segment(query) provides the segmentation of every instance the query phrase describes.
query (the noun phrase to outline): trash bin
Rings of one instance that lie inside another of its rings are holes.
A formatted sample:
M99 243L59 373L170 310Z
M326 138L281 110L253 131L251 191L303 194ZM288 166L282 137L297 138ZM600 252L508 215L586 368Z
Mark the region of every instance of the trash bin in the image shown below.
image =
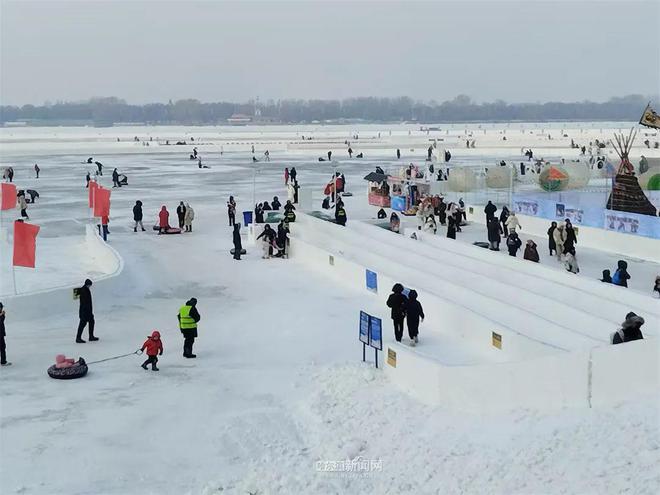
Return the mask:
M253 212L251 211L243 211L244 225L246 227L253 222Z

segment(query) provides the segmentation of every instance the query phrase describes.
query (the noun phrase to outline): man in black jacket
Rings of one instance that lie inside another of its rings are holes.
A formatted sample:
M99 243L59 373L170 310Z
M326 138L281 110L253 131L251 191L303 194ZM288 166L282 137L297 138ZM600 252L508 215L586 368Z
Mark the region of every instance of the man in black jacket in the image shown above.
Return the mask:
M79 316L80 320L77 332L76 343L86 343L82 338L82 333L86 325L88 325L89 331L89 341L97 341L100 339L94 336L94 330L95 322L93 312L91 290L92 282L90 279L86 279L84 285L78 289L79 303L80 301L79 312Z
M178 315L177 315L181 332L184 338L183 356L187 358L196 358L196 355L192 353L194 341L198 335L197 330L197 324L201 318L196 308L197 300L196 298L191 298L181 308Z
M5 315L4 308L2 303L0 303L0 366L7 366L12 364L7 361L6 352L6 347L5 338L6 334L5 327Z
M242 242L240 232L240 224L234 224L233 237L234 252L233 257L236 260L241 260Z
M182 200L176 210L177 215L179 224L179 228L182 229L184 226L184 222L185 218L186 208L183 202Z
M485 208L484 207L484 211L486 215L486 223L488 224L489 221L493 218L495 218L495 212L497 211L497 207L489 200Z
M138 224L144 233L145 229L142 222L143 217L142 203L139 199L135 204L133 208L133 214L135 223L134 228L134 232L137 232Z

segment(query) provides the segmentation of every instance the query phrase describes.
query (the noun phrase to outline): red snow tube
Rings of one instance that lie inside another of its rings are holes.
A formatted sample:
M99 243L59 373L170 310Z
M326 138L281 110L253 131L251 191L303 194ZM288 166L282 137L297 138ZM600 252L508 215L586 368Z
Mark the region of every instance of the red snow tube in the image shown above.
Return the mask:
M165 234L179 234L183 231L179 228L174 227L170 227L163 232ZM160 229L159 225L154 225L153 230L156 231L160 231Z
M88 371L88 367L84 360L85 359L80 358L78 362L71 367L63 368L58 368L54 365L48 368L47 372L50 377L56 379L60 379L65 380L81 378L85 376Z

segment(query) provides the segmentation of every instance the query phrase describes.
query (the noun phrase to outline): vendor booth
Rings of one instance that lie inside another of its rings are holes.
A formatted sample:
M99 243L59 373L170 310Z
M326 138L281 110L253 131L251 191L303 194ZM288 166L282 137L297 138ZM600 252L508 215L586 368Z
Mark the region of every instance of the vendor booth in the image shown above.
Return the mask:
M399 177L390 176L376 172L372 172L363 178L369 182L368 201L370 205L384 207L389 207L397 211L404 212L410 210L419 198L430 195L430 184L422 179L417 180L413 179L403 179Z

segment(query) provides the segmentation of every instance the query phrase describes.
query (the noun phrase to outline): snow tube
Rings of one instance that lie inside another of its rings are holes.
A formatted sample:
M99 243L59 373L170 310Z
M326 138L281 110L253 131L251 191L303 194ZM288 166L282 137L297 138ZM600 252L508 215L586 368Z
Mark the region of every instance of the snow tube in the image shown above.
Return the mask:
M241 249L241 253L239 254L244 255L246 254L246 249ZM230 251L230 254L235 254L235 250L233 247Z
M84 360L85 359L80 358L78 362L72 366L67 368L58 368L54 365L48 368L47 373L51 378L65 380L81 378L85 376L88 371L88 367Z
M490 247L489 243L480 241L475 241L477 242L473 242L473 245L483 248L488 248Z
M165 230L164 234L179 234L183 231L179 228L173 227L169 227L169 228ZM154 225L153 230L156 231L160 231L160 227L158 225Z
M349 197L353 196L351 192L342 192L341 195L345 197Z

